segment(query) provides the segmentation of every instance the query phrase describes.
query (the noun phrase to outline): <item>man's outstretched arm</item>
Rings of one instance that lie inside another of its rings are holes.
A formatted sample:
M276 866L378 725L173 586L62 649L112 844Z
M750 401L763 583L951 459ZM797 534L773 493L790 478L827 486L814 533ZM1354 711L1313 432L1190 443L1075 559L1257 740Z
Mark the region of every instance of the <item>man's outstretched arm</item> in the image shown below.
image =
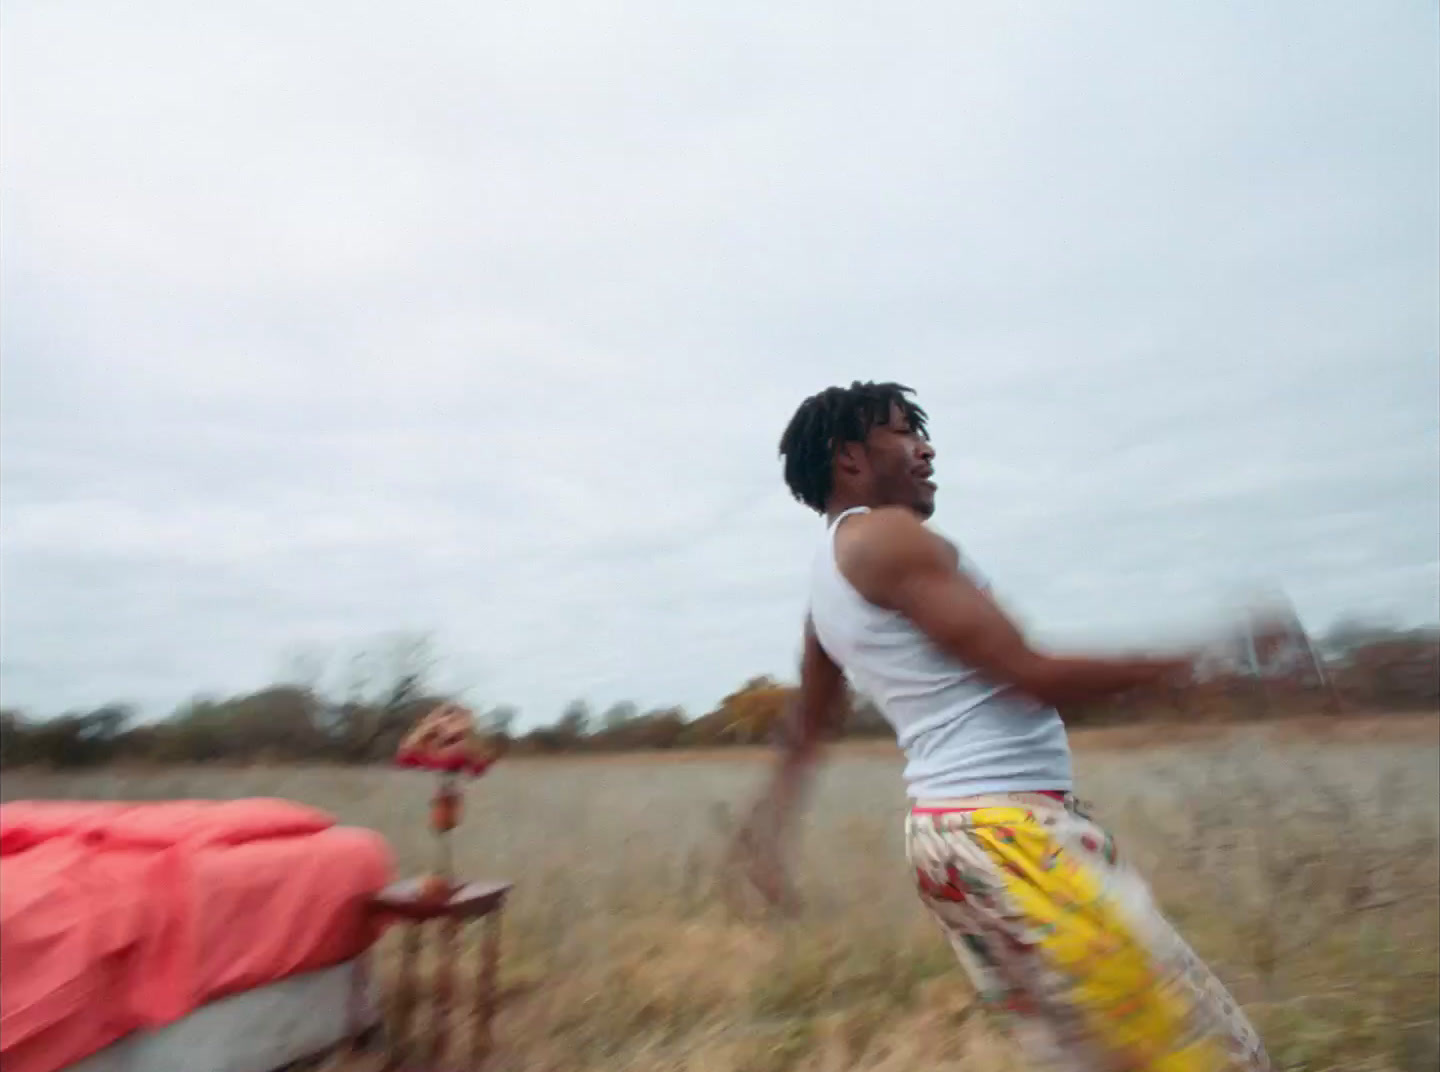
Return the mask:
M844 718L844 681L842 672L821 645L811 623L807 618L798 693L782 717L780 751L774 772L740 834L740 849L749 857L750 877L762 894L774 905L790 902L782 850L784 836L806 790L825 735Z
M1120 658L1057 656L1036 651L1000 607L957 566L954 554L944 541L906 511L879 511L859 521L845 550L842 568L853 585L870 601L903 614L937 646L998 684L1009 684L1043 702L1058 706L1095 700L1140 687L1163 682L1190 672L1190 660L1169 658Z

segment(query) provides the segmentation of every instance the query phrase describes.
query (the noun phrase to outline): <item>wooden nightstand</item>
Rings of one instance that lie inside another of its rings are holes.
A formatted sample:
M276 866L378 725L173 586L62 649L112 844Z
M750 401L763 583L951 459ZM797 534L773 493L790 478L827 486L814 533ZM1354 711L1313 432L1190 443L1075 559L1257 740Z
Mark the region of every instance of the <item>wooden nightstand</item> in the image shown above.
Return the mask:
M497 997L501 912L512 883L500 881L480 881L461 884L445 900L424 897L421 879L410 879L389 886L370 901L373 913L402 928L402 955L394 1003L394 1022L386 1025L387 1068L423 1068L430 1072L446 1068L478 1068L492 1052L492 1023ZM479 963L473 968L474 996L468 1010L474 1016L470 1061L459 1064L449 1061L454 1017L467 1011L456 1004L457 978L464 969L464 930L471 924L483 921L484 930L479 949ZM423 929L435 935L432 945L435 960L433 1002L429 1037L419 1046L422 1065L411 1064L413 1020L421 999L420 963Z

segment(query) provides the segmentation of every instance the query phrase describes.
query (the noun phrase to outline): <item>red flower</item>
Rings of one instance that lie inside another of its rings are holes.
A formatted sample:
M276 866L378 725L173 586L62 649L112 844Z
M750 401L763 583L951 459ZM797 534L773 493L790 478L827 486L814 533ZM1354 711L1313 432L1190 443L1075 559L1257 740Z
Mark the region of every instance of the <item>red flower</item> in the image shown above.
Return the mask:
M413 749L398 751L394 761L396 766L407 769L427 770L436 772L468 775L472 777L478 777L484 774L493 763L493 757L467 755L462 752L447 754L435 754Z
M401 767L477 777L486 772L497 757L486 753L480 737L475 731L473 717L467 709L453 704L441 704L422 718L400 743L396 751L395 764Z

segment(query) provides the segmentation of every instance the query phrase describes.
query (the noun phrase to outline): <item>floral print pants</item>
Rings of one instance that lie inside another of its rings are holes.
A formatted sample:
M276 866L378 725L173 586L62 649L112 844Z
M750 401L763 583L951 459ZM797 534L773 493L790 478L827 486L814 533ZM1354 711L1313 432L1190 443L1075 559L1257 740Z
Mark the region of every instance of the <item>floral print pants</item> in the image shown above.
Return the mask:
M1034 1067L1057 1072L1268 1072L1270 1065L1261 1041L1241 1009L1158 910L1144 881L1118 856L1113 839L1070 799L1060 800L1038 793L1015 793L916 807L907 820L907 849L922 899L941 927L988 1007L998 1012Z

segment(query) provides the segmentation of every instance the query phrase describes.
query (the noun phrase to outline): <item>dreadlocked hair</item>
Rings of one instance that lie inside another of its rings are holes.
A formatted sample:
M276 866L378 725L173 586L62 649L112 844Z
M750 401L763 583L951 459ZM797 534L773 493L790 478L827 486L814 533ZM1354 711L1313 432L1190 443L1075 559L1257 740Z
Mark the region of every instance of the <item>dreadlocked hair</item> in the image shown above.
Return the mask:
M898 407L912 431L925 436L927 416L924 410L907 396L914 393L911 388L901 384L854 381L849 388L830 387L806 399L795 412L780 439L779 454L784 458L784 480L795 499L822 514L832 491L834 457L845 443L863 441L874 426L888 424L893 407Z

